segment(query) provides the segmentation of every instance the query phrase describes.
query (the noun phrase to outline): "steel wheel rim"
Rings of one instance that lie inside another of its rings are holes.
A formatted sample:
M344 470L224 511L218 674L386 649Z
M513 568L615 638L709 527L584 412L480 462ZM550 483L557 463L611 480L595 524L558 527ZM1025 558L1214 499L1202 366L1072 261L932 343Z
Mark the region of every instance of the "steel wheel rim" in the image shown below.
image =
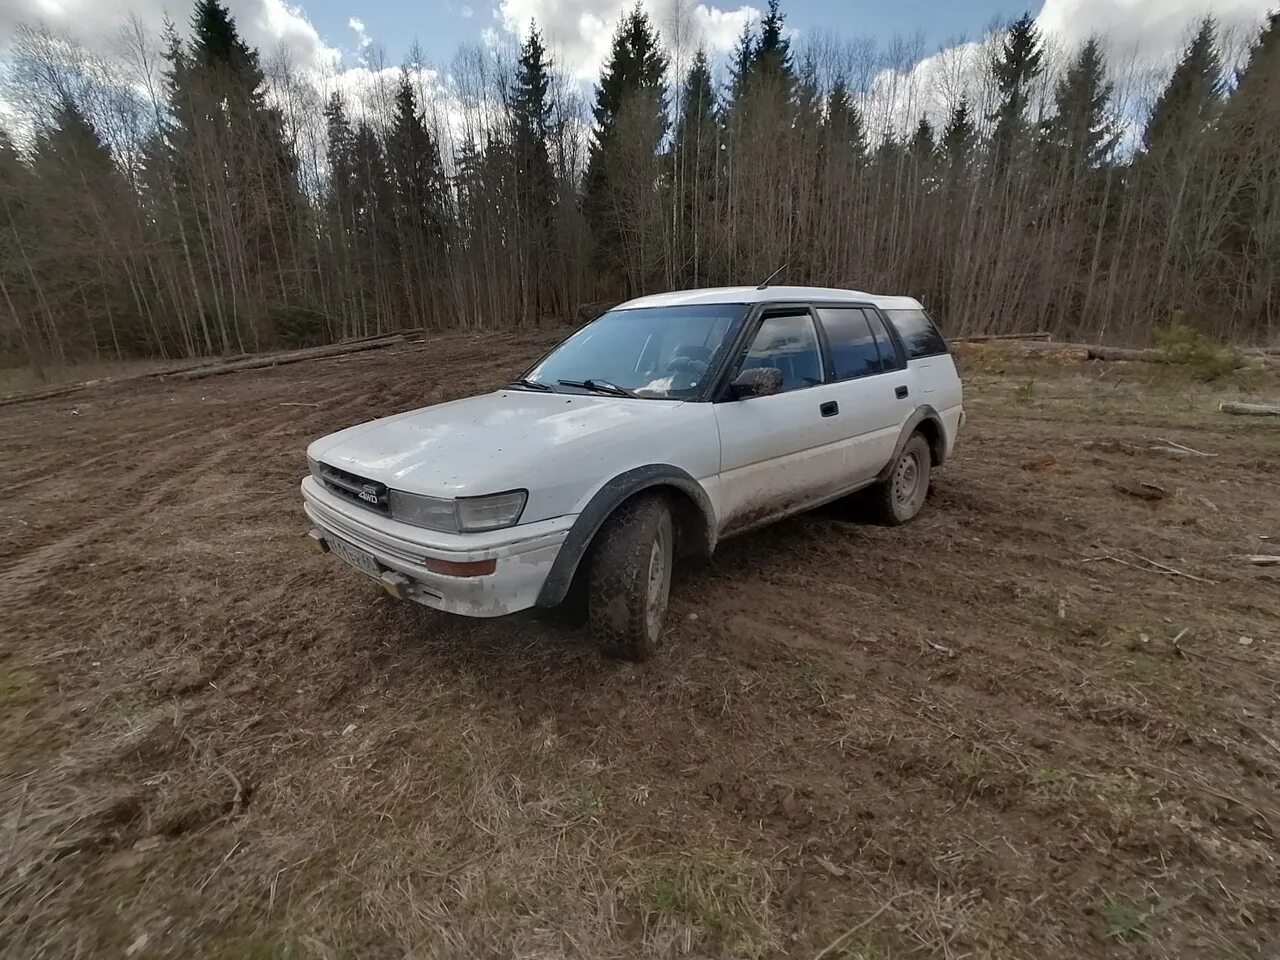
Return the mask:
M894 471L893 484L894 500L899 507L910 508L913 504L917 494L922 474L917 455L913 452L903 456L899 461Z
M659 634L667 600L666 581L667 556L664 532L660 531L653 539L649 557L645 615L647 631L651 639L656 639Z

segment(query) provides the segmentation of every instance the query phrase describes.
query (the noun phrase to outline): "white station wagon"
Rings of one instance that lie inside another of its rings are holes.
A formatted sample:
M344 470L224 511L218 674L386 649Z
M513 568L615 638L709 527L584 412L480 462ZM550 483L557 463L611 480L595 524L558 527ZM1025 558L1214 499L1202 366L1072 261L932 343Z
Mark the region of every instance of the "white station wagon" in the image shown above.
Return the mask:
M592 631L610 654L638 660L651 654L661 635L675 555L710 555L723 538L862 490L877 519L893 525L912 519L924 505L932 470L949 458L964 419L960 380L946 344L920 303L907 297L876 296L851 290L793 287L734 287L659 294L627 301L571 335L520 377L494 392L407 412L343 430L311 443L302 493L314 543L379 582L394 596L456 614L488 618L531 608L585 608Z

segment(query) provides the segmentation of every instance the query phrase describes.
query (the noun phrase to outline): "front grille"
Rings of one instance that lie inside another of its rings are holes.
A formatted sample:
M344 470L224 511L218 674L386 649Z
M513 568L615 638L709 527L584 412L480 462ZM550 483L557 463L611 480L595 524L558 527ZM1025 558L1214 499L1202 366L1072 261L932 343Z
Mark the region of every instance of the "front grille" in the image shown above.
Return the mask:
M328 491L351 502L383 514L389 514L388 489L385 484L367 479L324 463L320 463L319 467L322 483Z

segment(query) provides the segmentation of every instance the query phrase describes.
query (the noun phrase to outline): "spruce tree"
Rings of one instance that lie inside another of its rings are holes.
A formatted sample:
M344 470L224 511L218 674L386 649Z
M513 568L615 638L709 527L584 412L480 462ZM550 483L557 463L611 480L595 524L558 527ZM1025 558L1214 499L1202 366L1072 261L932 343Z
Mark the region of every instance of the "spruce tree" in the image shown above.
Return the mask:
M1001 96L1001 101L992 117L994 124L991 144L994 166L999 170L1004 170L1020 151L1027 134L1026 110L1029 102L1031 82L1042 72L1044 53L1040 35L1029 12L1010 25L1000 51L992 60L991 69Z
M431 242L430 246L438 252L446 230L444 174L439 149L420 109L407 70L402 70L396 90L391 125L386 137L386 159L394 190L398 209L404 214L402 230L412 233L425 233Z
M118 357L141 348L145 333L135 312L128 309L128 291L113 254L123 221L123 204L133 197L106 144L80 108L67 98L55 108L51 124L37 135L32 153L32 188L39 212L40 233L33 240L33 265L59 316L63 334L83 330L95 351L108 350Z
M785 93L789 93L796 79L791 57L789 40L783 34L785 16L779 12L779 0L768 0L767 13L761 22L760 37L754 51L753 69L762 82L777 82L781 84Z
M1042 123L1043 144L1051 155L1071 169L1082 169L1095 167L1102 163L1114 148L1120 137L1108 112L1114 85L1105 77L1106 69L1098 38L1090 37L1071 62L1066 73L1056 85L1054 95L1055 113Z
M1144 151L1150 156L1161 156L1184 147L1191 139L1204 131L1220 111L1224 87L1222 67L1216 45L1214 19L1206 16L1156 102L1143 133L1142 142Z
M951 172L963 172L969 164L972 152L977 141L977 133L967 99L962 97L951 112L941 137L939 148Z
M683 248L677 267L681 282L696 286L705 279L705 265L702 250L705 243L704 233L709 232L710 223L704 223L714 196L719 157L720 121L708 57L704 49L698 48L685 79L683 95L675 129L672 152L673 178L678 194L681 228L678 232Z
M1223 109L1218 146L1221 167L1227 173L1232 192L1224 242L1225 251L1238 272L1232 283L1232 297L1245 320L1259 329L1273 328L1280 303L1280 10L1269 14Z
M521 47L515 76L509 93L512 131L510 149L514 165L512 185L517 211L517 228L522 233L516 242L525 272L523 283L527 308L536 318L569 305L556 303L564 253L553 245L557 210L558 188L552 166L549 140L552 127L552 104L550 99L551 63L539 30L532 24L529 33Z
M750 22L744 22L743 27L730 58L730 77L727 96L728 103L731 108L743 99L756 57L757 41Z
M203 275L211 296L192 291L203 312L213 310L222 350L251 348L259 344L275 306L287 306L300 276L295 259L296 245L305 226L305 206L297 179L296 160L279 111L266 102L265 80L256 51L243 41L229 12L218 0L197 0L191 22L192 36L184 48L172 36L167 54L171 115L165 130L180 233L187 250L201 237L209 260Z
M584 210L593 232L602 265L624 269L633 288L647 266L636 262L635 250L643 246L650 201L650 186L635 179L644 176L648 166L657 162L657 152L667 126L663 81L667 66L656 31L640 4L621 19L597 87L593 112L595 127L590 147L585 181ZM624 231L632 236L632 254L624 252Z
M830 162L846 164L853 169L861 168L866 158L867 144L862 118L843 78L838 78L828 93L825 114L826 148L832 154Z
M920 118L908 144L908 153L919 170L931 166L936 150L935 135L933 126L926 115Z

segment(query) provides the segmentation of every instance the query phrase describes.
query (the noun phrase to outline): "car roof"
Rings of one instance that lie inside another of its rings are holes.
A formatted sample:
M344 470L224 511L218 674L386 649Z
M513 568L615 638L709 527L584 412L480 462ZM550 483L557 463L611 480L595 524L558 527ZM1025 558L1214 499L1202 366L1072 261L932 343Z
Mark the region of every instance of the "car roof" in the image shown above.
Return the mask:
M923 309L916 299L903 296L882 296L854 290L833 288L794 286L771 286L761 289L755 286L737 286L676 291L640 297L620 304L613 309L625 310L655 307L703 304L749 304L786 301L855 301L872 304L882 309Z

